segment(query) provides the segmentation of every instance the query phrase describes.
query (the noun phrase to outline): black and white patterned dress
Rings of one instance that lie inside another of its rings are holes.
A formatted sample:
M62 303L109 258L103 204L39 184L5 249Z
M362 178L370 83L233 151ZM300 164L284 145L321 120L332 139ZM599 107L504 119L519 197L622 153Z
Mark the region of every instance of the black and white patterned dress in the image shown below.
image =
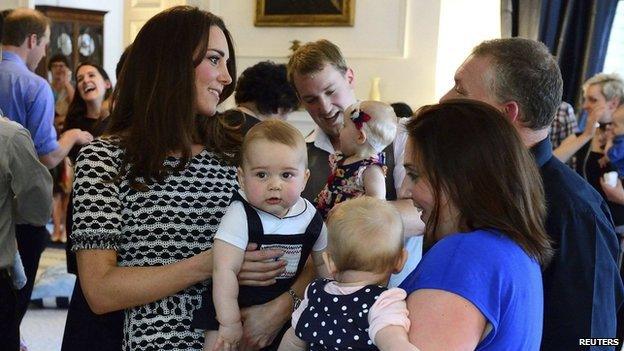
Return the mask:
M74 189L74 251L85 249L111 249L117 251L118 266L157 266L170 264L195 255L212 247L213 236L230 201L231 194L238 186L236 180L236 169L218 160L214 154L205 150L191 159L184 170L172 174L163 182L149 186L149 191L142 192L131 189L126 179L118 183L106 182L117 174L122 160L123 151L112 139L98 139L82 149L77 161ZM125 310L123 350L201 350L204 337L202 333L194 332L190 326L194 310L200 306L202 292L206 288L204 284L197 284L164 299ZM175 166L179 160L169 156L164 164Z

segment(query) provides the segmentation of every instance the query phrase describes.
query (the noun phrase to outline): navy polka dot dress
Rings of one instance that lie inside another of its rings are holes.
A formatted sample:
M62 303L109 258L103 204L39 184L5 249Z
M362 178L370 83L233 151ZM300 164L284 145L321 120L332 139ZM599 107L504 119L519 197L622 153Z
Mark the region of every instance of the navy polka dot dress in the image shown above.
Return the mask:
M295 328L295 335L309 344L309 350L378 350L369 337L369 329L368 314L371 307L387 288L382 286L368 285L351 294L345 295L335 295L325 292L324 286L331 281L327 279L317 279L308 286L306 295L308 302L307 308L303 311Z

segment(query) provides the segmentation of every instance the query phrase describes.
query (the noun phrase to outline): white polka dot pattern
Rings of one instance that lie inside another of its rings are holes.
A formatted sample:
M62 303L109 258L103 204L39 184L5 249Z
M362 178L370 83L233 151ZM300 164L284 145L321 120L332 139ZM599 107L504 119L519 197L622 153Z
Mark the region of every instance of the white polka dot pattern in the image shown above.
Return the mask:
M316 279L307 290L308 305L302 313L295 327L295 334L308 343L309 350L347 350L351 349L364 350L377 350L370 340L368 333L369 326L368 321L368 307L374 304L377 298L386 288L372 285L364 287L351 294L345 295L335 295L325 292L324 287L329 281L322 279Z

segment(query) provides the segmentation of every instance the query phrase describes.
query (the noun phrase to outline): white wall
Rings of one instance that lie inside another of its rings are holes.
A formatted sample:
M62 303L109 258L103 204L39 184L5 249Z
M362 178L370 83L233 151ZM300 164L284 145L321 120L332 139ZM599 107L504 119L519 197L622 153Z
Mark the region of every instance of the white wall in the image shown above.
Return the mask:
M436 62L435 92L436 100L445 94L454 83L453 76L456 69L465 59L475 45L486 39L501 38L500 15L500 0L480 0L476 1L456 0L440 0L441 8L439 19L439 33L437 39L437 48L438 56Z
M436 42L438 27L439 1L423 0L416 1L404 0L356 0L355 26L348 27L254 27L255 2L246 0L209 0L204 2L206 9L213 11L223 17L234 38L237 48L237 59L241 71L259 61L268 59L279 62L286 62L292 40L299 40L304 43L322 38L327 39L335 43L341 48L356 76L356 95L364 99L369 96L372 77L380 77L381 99L389 102L405 101L413 105L420 105L434 100Z
M124 0L21 0L2 0L2 5L0 5L0 9L6 8L27 7L33 8L37 5L42 5L86 9L91 10L108 11L104 18L104 68L115 83L115 68L120 55L123 51L123 2Z
M355 23L353 27L254 27L255 1L245 0L191 0L192 4L213 12L223 17L234 38L237 49L237 61L239 72L260 61L269 59L278 62L286 62L292 40L296 39L305 42L325 38L337 44L342 50L356 76L355 87L357 97L361 99L369 98L372 77L380 77L381 100L388 102L404 101L414 108L436 102L442 94L452 86L454 72L475 44L485 39L500 37L500 0L356 0ZM305 113L301 112L290 117L301 130L306 131L313 127ZM226 101L225 108L233 106L233 101Z
M0 10L17 8L20 7L28 7L28 0L3 0L0 4Z
M238 72L262 60L286 62L292 39L304 42L325 38L334 42L341 48L356 76L355 86L357 98L368 99L372 77L380 77L381 99L387 102L404 101L414 108L437 101L443 92L451 88L453 73L475 44L482 40L500 36L500 0L356 0L355 23L353 27L254 27L255 0L186 0L187 4L211 11L223 17L233 35L237 51ZM123 50L124 33L130 29L124 27L124 6L128 0L2 0L2 7L49 5L109 11L105 18L105 69L112 75L119 56ZM311 128L310 121L303 112L293 116L297 125L305 131ZM232 107L233 102L228 100L222 108ZM162 2L141 0L137 2L149 4ZM168 1L172 4L183 0Z

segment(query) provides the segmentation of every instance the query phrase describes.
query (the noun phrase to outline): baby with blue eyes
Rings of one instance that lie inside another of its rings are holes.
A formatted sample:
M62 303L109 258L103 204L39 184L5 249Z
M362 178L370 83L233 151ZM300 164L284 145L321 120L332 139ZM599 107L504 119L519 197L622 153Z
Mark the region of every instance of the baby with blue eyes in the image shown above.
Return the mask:
M193 328L205 331L204 350L236 350L242 338L243 330L240 308L267 303L283 294L289 294L295 301L299 301L298 294L290 288L304 268L307 258L311 255L316 268L317 275L321 277L331 277L322 257L327 245L327 230L321 216L313 205L301 196L309 176L307 165L307 150L304 138L298 130L286 122L275 120L266 120L252 127L244 137L241 153L241 164L238 170L238 178L241 191L236 191L214 237L214 262L213 277L206 292L202 296L202 307L195 311L192 324ZM262 287L239 286L237 276L243 263L245 251L249 243L256 243L259 249L277 249L285 252L280 259L287 261L285 268L274 284Z

